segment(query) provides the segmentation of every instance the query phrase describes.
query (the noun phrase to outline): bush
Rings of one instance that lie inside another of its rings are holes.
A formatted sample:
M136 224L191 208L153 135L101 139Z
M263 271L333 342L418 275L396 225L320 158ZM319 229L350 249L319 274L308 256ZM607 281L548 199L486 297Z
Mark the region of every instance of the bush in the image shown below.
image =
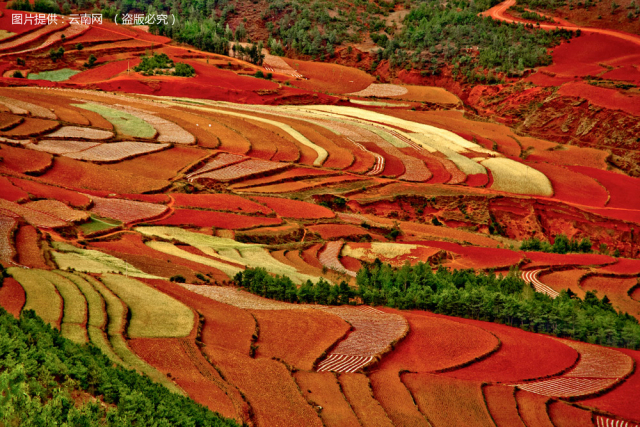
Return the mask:
M97 60L97 58L92 54L91 54L88 59L88 60L84 65L85 68L92 68Z
M264 78L264 73L260 70L256 71L256 72L254 76L257 78Z
M171 283L172 282L180 283L184 283L186 282L186 278L184 276L180 275L175 275L170 278Z
M14 78L24 78L24 75L19 71L15 71L12 76Z
M22 66L24 66L26 63L24 59L22 58L17 58L17 65Z
M83 50L84 47L82 43L78 43L77 45L76 43L76 49L80 51Z
M175 70L172 74L176 76L187 77L191 77L195 76L195 70L191 65L184 63L176 63L175 66Z
M57 62L57 60L62 58L65 52L64 48L60 47L58 50L52 49L54 48L50 49L49 54L50 58L53 62Z

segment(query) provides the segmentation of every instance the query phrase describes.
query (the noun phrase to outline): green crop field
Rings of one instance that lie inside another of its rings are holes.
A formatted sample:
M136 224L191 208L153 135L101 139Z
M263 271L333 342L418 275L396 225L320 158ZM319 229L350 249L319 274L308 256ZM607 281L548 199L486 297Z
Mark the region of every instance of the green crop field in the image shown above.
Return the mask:
M114 125L114 127L117 133L134 137L145 138L153 138L156 134L156 130L149 124L143 120L128 113L97 104L88 103L84 104L73 104L73 105L99 114Z
M43 270L29 270L13 267L6 270L8 274L18 281L25 291L26 295L26 302L23 310L33 310L46 322L58 328L61 317L63 308L62 299L56 290L56 287L42 274Z
M79 73L79 70L74 70L66 68L58 70L50 71L45 71L38 73L31 73L28 75L28 79L35 80L45 80L55 82L59 82L67 80L74 75Z
M82 224L77 227L82 233L86 235L118 227L123 223L112 219L102 218L95 215L92 215L90 220L87 222Z

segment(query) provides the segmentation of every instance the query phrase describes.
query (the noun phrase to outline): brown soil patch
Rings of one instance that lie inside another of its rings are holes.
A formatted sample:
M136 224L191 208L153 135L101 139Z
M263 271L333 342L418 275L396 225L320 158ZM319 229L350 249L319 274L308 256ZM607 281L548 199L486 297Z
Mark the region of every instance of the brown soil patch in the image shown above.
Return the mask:
M49 269L49 267L46 263L41 249L39 245L40 239L36 230L33 226L28 225L20 227L16 235L16 247L18 255L18 262L22 265L32 268Z
M18 318L23 307L26 301L26 295L22 286L14 279L10 277L4 279L3 285L0 289L0 305L11 314L15 317Z
M323 422L326 427L360 427L361 425L351 407L344 396L334 374L327 372L308 372L300 371L293 374L302 392L309 404L315 407L321 406L320 416Z

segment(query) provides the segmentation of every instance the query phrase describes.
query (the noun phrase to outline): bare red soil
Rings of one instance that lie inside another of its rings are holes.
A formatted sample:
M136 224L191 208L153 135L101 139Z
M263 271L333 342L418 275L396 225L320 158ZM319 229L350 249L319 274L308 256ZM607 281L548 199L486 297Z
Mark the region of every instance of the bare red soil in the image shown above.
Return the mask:
M465 268L483 269L490 268L506 267L517 264L522 258L521 254L517 252L505 249L493 248L482 248L470 246L464 246L454 243L434 241L419 242L421 244L438 248L461 255L461 258L455 260L455 264Z
M316 361L321 358L323 354L349 331L350 325L338 317L318 310L268 310L255 310L251 312L257 321L260 329L257 345L256 357L273 358L279 359L300 370L312 370Z
M638 96L631 96L622 94L614 89L603 88L580 82L568 83L561 86L557 93L560 95L587 99L592 103L599 106L614 110L621 110L636 116L640 115L640 104L638 101Z
M15 186L10 182L8 178L4 177L0 177L0 198L14 202L18 202L28 200L29 196L26 192L19 188Z
M599 209L591 208L586 208L585 210L607 218L611 218L634 223L640 224L640 210L619 209L613 208L603 208Z
M546 402L550 399L547 397L521 390L516 391L516 398L520 415L526 425L532 427L554 427L550 419L546 409Z
M351 256L342 256L341 258L340 256L340 261L344 267L348 270L357 272L358 271L362 268L362 264L358 259L350 257Z
M497 427L525 427L519 414L516 405L516 401L514 395L514 387L499 385L487 385L483 387L483 392L489 412L496 423Z
M606 255L592 254L558 254L539 252L524 252L524 256L532 262L526 264L527 269L544 266L565 265L583 265L587 266L592 265L600 265L612 263L615 259Z
M3 285L0 289L0 305L11 314L15 317L19 317L21 311L26 301L26 295L21 285L14 279L10 277L4 279Z
M638 284L638 278L619 278L595 276L585 278L579 285L586 291L596 291L598 296L601 298L605 295L610 299L613 307L618 311L628 313L640 320L640 303L631 299L628 293L632 288Z
M640 178L634 178L624 175L592 168L576 166L571 166L570 169L594 178L607 189L610 195L610 200L606 207L616 208L633 209L640 210L640 198L629 197L629 194L640 194Z
M246 229L260 226L280 224L282 221L278 218L257 217L221 212L206 211L185 209L176 209L170 217L155 222L155 224L162 225L192 225L200 227L212 227L236 230L237 229Z
M42 251L39 246L40 238L36 230L33 226L28 225L20 227L15 237L16 251L18 255L18 262L22 265L32 268L47 269L49 268L45 261Z
M339 376L341 389L361 423L365 427L392 427L393 425L380 404L374 398L369 383L368 378L362 374L354 374L344 373Z
M3 160L0 164L0 171L10 173L14 172L23 173L30 173L43 171L50 167L53 161L53 159L51 155L47 153L4 145L1 148L1 153Z
M295 167L272 176L252 179L245 180L239 183L230 185L230 188L246 188L254 186L265 185L285 182L294 181L305 178L311 178L334 174L336 172L307 168Z
M401 380L398 372L387 370L377 370L369 375L370 384L373 392L374 397L381 405L395 426L410 427L426 427L430 426L425 416L421 414L414 402L410 393Z
M551 165L544 163L528 163L527 165L545 174L552 184L554 192L553 198L567 202L588 206L604 207L607 202L609 196L605 188L592 178L585 175L568 170L562 167Z
M619 258L615 264L603 267L597 271L605 273L622 274L636 274L640 273L640 260L633 259Z
M328 208L307 202L281 198L267 197L253 197L253 199L275 211L277 215L287 218L308 219L335 218L335 213Z
M468 319L449 319L476 326L492 333L500 339L501 345L499 350L486 359L474 363L467 367L443 374L458 378L499 382L511 382L545 377L557 374L572 366L578 360L578 353L572 348L550 338L539 334L524 331L515 327Z
M576 427L593 426L592 413L589 411L574 407L567 404L556 401L548 405L548 410L549 416L555 427Z
M75 208L84 208L88 207L91 201L88 197L77 192L54 186L42 184L36 181L23 179L12 178L11 180L13 183L37 198L49 198L64 202Z
M375 81L374 77L358 69L339 65L298 60L294 59L283 58L293 69L304 76L307 80L290 80L294 86L304 89L321 92L328 91L334 93L342 94L359 91L364 89Z
M442 316L438 317L428 312L418 311L398 311L384 308L383 311L399 314L406 318L410 326L408 335L395 347L394 351L384 357L376 369L390 370L396 373L402 370L407 370L413 372L430 372L450 368L467 363L491 353L498 347L499 341L495 336L476 326L459 323Z
M193 194L171 193L170 195L175 201L175 206L180 207L190 207L233 212L270 214L272 210L260 204L251 201L242 197L228 194Z
M128 70L131 70L139 64L140 60L138 57L132 60L121 60L98 65L94 68L82 72L73 76L68 80L71 82L83 84L100 82L111 79Z
M356 237L370 235L373 237L372 233L368 230L354 225L344 224L320 224L307 227L309 231L319 234L325 240L337 239L343 237ZM380 235L377 240L383 240Z
M558 292L569 289L579 297L584 299L585 292L579 285L580 281L585 274L587 274L588 270L577 269L575 270L571 270L557 271L549 273L545 273L539 276L540 281L554 290Z
M307 401L313 405L318 405L323 408L320 414L323 422L326 427L362 427L349 404L346 400L334 375L328 372L309 372L299 371L294 373L294 377Z

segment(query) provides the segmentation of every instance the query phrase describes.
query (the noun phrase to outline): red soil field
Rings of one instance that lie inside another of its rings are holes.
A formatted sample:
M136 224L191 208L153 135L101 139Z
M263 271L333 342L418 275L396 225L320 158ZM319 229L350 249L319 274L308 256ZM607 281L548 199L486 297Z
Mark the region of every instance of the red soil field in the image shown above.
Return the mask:
M270 214L272 210L262 205L241 197L229 194L194 194L170 193L175 202L174 206L181 207L189 207L225 211L248 213L253 213Z
M461 257L455 260L455 265L464 268L472 268L476 269L489 268L506 267L517 264L522 258L521 254L517 252L505 249L495 248L481 248L470 246L464 246L454 243L434 241L425 241L421 242L415 242L419 244L438 248L461 255Z
M403 162L397 157L391 154L372 142L364 142L364 141L360 143L370 151L378 154L382 156L385 160L384 169L380 175L390 177L398 177L404 174L406 170Z
M487 385L483 387L483 392L489 412L496 423L497 427L525 427L519 414L516 405L516 401L514 395L514 387L499 385Z
M640 260L635 259L631 259L619 258L616 263L608 266L603 267L597 270L600 272L606 273L621 274L636 274L640 273Z
M200 227L211 227L229 229L235 230L251 228L260 226L280 224L282 221L278 218L256 217L235 214L223 212L203 211L184 209L176 209L174 213L169 217L153 223L159 225L192 225Z
M106 64L99 65L94 68L87 70L73 76L68 80L71 82L83 84L99 82L113 78L129 69L133 72L133 68L139 64L140 60L141 59L137 58L132 60L125 60L110 62Z
M548 397L535 394L521 390L516 391L516 398L518 405L520 415L525 424L529 427L554 427L547 412L546 403L549 399Z
M138 268L148 273L164 277L169 277L180 274L195 282L195 272L199 272L206 275L210 275L213 280L219 280L221 281L229 279L226 275L218 269L170 255L155 250L144 244L139 234L123 233L119 240L99 241L92 242L91 246L100 250L111 254L123 259Z
M404 234L401 240L409 242L421 239L440 238L450 240L456 240L462 242L467 242L476 245L495 248L498 244L498 242L488 237L462 230L447 228L426 224L422 224L410 222L400 221L399 226ZM381 219L381 222L386 222L389 227L393 227L393 223L390 219L385 221Z
M443 374L450 377L483 381L502 382L512 382L549 376L557 374L573 365L578 360L578 353L572 348L544 335L524 331L518 328L494 323L458 318L449 318L455 321L480 327L496 335L501 341L501 348L489 357L464 368Z
M53 157L47 153L4 145L0 146L0 152L3 160L0 164L0 172L7 172L30 173L43 171L50 167L53 161Z
M558 254L539 252L522 252L531 262L526 264L527 269L544 266L567 265L584 265L584 266L609 264L615 262L615 258L609 256L596 254Z
M321 244L315 244L310 247L302 252L302 258L305 262L313 267L322 270L324 266L319 262L318 257L318 251L325 245Z
M59 122L51 120L27 117L21 124L9 130L4 131L0 131L0 136L17 139L33 136L37 136L53 130L59 126Z
M257 345L256 357L277 358L300 370L312 370L315 361L321 357L324 353L350 330L350 325L338 317L318 310L253 310L252 313L258 322L259 334Z
M494 425L484 401L481 384L477 382L458 380L441 376L422 373L407 373L402 375L402 380L413 396L421 412L425 414L434 427L457 426L466 426L489 427Z
M306 262L296 250L290 250L285 253L285 258L287 258L289 262L287 263L293 266L302 273L317 276L322 276L322 269L311 265Z
M631 65L627 65L608 72L602 75L603 79L618 80L630 82L637 84L640 83L640 71L635 67Z
M268 177L264 177L246 180L239 183L230 185L229 188L234 189L247 188L253 186L265 185L270 184L286 182L294 182L300 179L307 178L312 178L320 176L332 175L336 173L318 169L295 167L282 172Z
M186 167L205 157L206 153L199 149L191 147L177 146L170 149L123 161L113 165L109 165L109 169L114 171L127 173L146 178L169 180L177 175L182 170ZM132 191L124 193L136 193Z
M533 74L532 74L524 79L526 81L532 83L537 86L541 87L560 86L568 82L575 81L579 81L580 77L553 77L542 71L539 71Z
M97 26L91 26L89 30L79 37L73 39L73 42L67 43L64 48L69 51L69 47L75 47L76 44L81 43L86 46L92 43L101 43L112 42L120 40L124 40L130 38L130 36L123 34L119 34Z
M300 192L320 187L327 187L333 185L337 185L345 183L361 181L361 177L350 175L342 175L338 176L333 176L311 180L304 179L293 182L287 182L283 183L252 187L251 188L238 190L239 191L256 192L268 194L269 193L285 193Z
M326 427L361 427L361 425L352 409L342 393L334 374L327 372L309 372L299 371L294 373L294 377L307 401L312 405L318 405L323 408L320 414L323 422Z
M424 161L426 166L432 174L431 180L427 181L430 184L439 184L448 182L451 178L451 174L448 169L443 162L445 160L435 155L429 153L422 151L413 155L418 158ZM407 154L408 150L405 148L400 149Z
M321 419L304 398L287 368L280 362L264 359L254 359L226 351L215 347L207 346L202 349L216 366L220 369L226 380L237 386L244 395L254 412L255 425L291 427L307 426L312 427L322 427Z
M593 426L592 413L589 411L574 407L567 404L555 401L548 405L548 410L549 416L555 427L576 427Z
M58 187L42 184L38 182L24 179L12 178L11 181L16 185L37 198L51 198L66 203L75 208L83 209L88 207L91 201L88 197L79 193Z
M307 202L281 198L267 197L253 197L253 199L275 211L277 215L287 218L308 219L335 218L335 213L328 208Z
M376 80L372 76L358 69L334 64L305 61L295 59L281 58L286 62L296 71L306 77L306 80L292 80L291 84L297 87L308 90L322 92L326 91L339 94L343 94L363 90Z
M581 298L585 297L585 291L578 285L581 278L589 271L580 269L573 270L559 271L546 274L542 274L539 278L540 281L546 285L559 292L565 289L571 289L575 294Z
M188 245L179 245L175 245L180 249L185 251L202 257L207 258L226 264L242 269L244 269L244 265L243 265L229 261L206 254L199 249L195 247ZM228 280L228 276L226 276L221 280Z
M15 241L18 257L18 262L22 265L32 268L46 269L50 268L46 263L42 252L39 246L40 239L36 230L33 226L27 225L19 228L15 238L16 242Z
M359 236L373 235L368 230L354 225L344 224L320 224L307 227L309 231L319 234L321 238L326 240L337 239L343 237L356 238Z
M485 174L476 174L474 175L467 175L467 179L463 182L467 185L473 187L481 187L486 186L489 182L489 176Z
M0 198L14 202L18 202L28 200L29 196L26 192L19 188L15 186L10 182L8 178L0 177Z
M407 370L413 372L431 372L449 368L466 363L490 353L498 347L499 342L496 337L478 327L455 322L444 317L437 317L428 312L418 311L399 311L386 308L382 311L399 314L406 318L410 327L407 335L395 348L390 354L386 355L378 365L380 370L391 370L396 373L402 370Z
M640 104L637 97L624 95L614 89L603 88L590 85L586 83L578 82L580 83L568 83L560 87L557 93L560 95L575 97L584 98L593 104L613 110L621 110L636 116L640 114Z
M39 27L38 25L34 25L33 21L29 21L25 24L13 24L12 17L13 14L21 14L19 15L32 14L29 12L17 11L5 9L7 4L6 2L2 8L2 16L0 16L0 28L10 32L16 33L18 35L34 29ZM4 41L8 41L5 38Z
M640 374L637 370L620 385L602 396L580 401L585 405L607 411L629 420L640 422L640 407L637 403L637 398L640 394ZM640 362L640 352L623 348L615 350L625 353L634 359L637 367Z
M580 287L586 291L597 291L597 295L601 298L605 295L609 297L614 308L619 311L628 313L640 320L640 303L634 300L629 296L628 291L638 284L638 278L619 278L595 276L589 276L580 283Z
M419 411L417 407L413 402L413 398L407 389L401 381L398 372L387 370L378 370L370 374L369 378L374 397L381 405L392 422L394 426L405 427L429 427L429 424L424 416Z
M151 178L131 172L117 171L111 168L116 165L97 165L62 157L57 157L53 167L40 179L67 187L83 189L103 190L115 193L140 193L159 190L164 188L170 183L165 180ZM31 154L40 152L34 152L30 150Z
M564 168L543 163L534 163L528 162L527 165L543 173L550 181L553 187L554 193L553 198L570 203L574 203L587 206L591 206L604 207L609 197L606 189L593 179L582 174L573 172Z
M0 305L11 314L15 317L18 318L23 307L26 301L26 295L21 285L14 279L10 277L4 279L3 285L0 289Z
M217 371L204 359L194 344L185 339L139 338L130 340L128 344L137 355L164 374L171 374L171 379L187 392L190 398L214 411L226 417L235 419L240 422L248 418L248 414L238 413L233 400L225 393L234 390L239 404L242 400L240 395L221 378Z
M136 201L159 204L169 204L170 200L169 196L165 194L118 194L117 198ZM108 193L104 195L112 194L107 192Z
M640 198L634 197L629 197L629 194L640 194L640 179L628 177L628 176L612 172L590 168L577 166L569 167L569 169L582 173L595 179L607 189L610 195L610 200L606 207L616 208L633 209L640 210Z
M617 209L615 208L604 208L600 209L586 208L585 210L607 218L611 218L629 222L633 222L640 225L640 210Z
M279 143L283 142L274 134L262 128L262 124L241 118L215 113L215 120L227 127L234 130L250 143L251 148L248 154L253 157L265 160L271 160L279 151ZM294 146L291 151L287 151L281 154L280 158L289 161L296 161L300 156ZM285 154L289 152L289 157Z
M362 374L348 374L344 373L339 376L342 391L355 413L358 417L363 427L392 427L393 425L391 421L386 414L380 403L375 400L367 377Z
M22 122L23 118L22 116L15 115L11 113L2 111L4 112L0 112L0 129L5 129L16 125Z
M583 147L563 145L561 149L537 148L532 154L527 157L528 161L543 163L548 163L554 165L565 165L584 166L599 169L607 169L607 164L606 160L608 155L607 151L587 147ZM523 139L523 146L530 146L529 141L534 138Z
M359 271L362 267L362 263L357 259L349 256L341 256L340 261L344 267L348 270L355 271L355 272Z
M204 326L202 330L202 342L209 348L217 348L228 353L249 356L250 348L256 324L254 319L249 312L211 299L197 294L186 289L179 285L163 280L144 280L144 281L201 313L205 317Z

